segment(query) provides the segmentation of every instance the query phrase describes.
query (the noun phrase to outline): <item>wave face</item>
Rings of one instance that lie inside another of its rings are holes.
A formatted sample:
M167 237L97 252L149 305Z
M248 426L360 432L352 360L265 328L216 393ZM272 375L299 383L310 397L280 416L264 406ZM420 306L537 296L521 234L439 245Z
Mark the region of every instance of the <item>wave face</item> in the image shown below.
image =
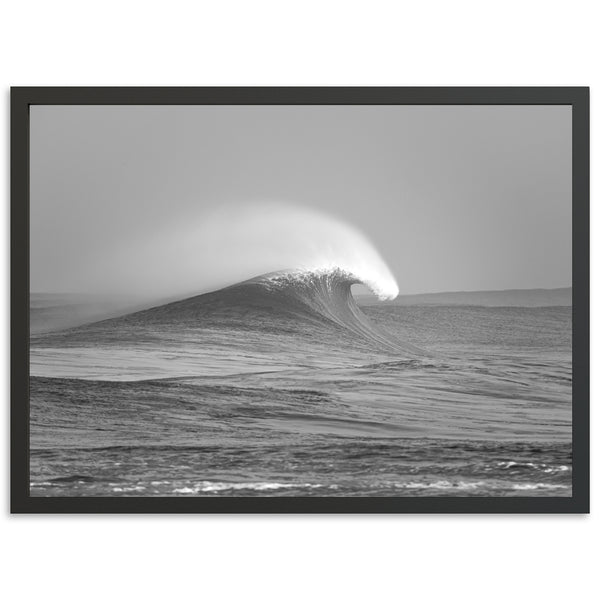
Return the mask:
M233 329L268 334L312 336L326 335L329 329L341 330L371 344L376 347L390 351L408 350L410 346L402 344L373 325L355 302L351 289L352 285L363 283L356 275L339 269L310 271L304 270L288 270L265 274L220 290L135 313L113 321L145 327L161 323L173 328L178 323L190 328L205 327L212 329Z
M281 272L256 278L251 282L255 285L264 286L272 295L280 294L294 302L299 302L310 311L348 330L385 348L392 350L400 349L399 343L378 330L368 319L355 302L351 289L352 284L364 283L355 276L340 269L335 269L328 271L303 271Z

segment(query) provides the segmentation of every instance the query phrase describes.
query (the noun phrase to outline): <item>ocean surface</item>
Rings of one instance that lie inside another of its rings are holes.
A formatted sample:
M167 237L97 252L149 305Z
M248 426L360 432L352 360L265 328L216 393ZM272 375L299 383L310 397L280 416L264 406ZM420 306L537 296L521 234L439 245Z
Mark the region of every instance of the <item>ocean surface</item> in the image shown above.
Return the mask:
M372 303L359 307L350 292L356 281L341 272L303 274L281 273L266 275L214 292L107 320L54 331L47 325L31 336L30 428L30 489L33 496L571 496L571 306L538 307ZM54 306L63 319L69 310Z

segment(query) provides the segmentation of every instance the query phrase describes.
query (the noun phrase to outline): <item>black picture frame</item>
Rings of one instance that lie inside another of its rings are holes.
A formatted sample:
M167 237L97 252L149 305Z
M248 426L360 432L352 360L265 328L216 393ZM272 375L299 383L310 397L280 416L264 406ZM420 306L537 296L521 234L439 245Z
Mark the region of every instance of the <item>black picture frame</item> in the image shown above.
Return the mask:
M589 87L171 87L12 87L11 93L11 444L10 509L12 513L589 513ZM572 247L573 307L572 440L573 462L572 497L291 497L29 497L29 115L30 105L194 105L210 104L247 105L511 105L572 105Z

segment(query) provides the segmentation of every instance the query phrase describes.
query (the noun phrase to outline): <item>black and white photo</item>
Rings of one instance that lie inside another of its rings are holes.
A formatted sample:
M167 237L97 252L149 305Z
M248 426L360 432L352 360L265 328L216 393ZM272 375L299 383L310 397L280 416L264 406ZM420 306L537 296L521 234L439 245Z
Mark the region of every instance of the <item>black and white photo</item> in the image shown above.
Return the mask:
M440 498L573 498L573 107L566 103L218 103L50 103L29 106L29 286L28 493L31 498L362 498L417 499Z

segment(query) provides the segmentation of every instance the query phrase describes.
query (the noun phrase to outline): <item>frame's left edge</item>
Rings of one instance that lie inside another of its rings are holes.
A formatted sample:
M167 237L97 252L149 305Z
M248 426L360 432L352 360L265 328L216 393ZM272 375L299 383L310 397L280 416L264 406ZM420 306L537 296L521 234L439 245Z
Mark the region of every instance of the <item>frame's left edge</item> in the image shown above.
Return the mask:
M22 512L30 512L32 507L29 494L29 358L28 354L29 334L29 104L26 88L11 88L10 105L10 141L11 155L10 182L11 198L10 209L11 227L10 231L11 273L10 317L11 321L11 356L10 377L11 404L10 479L11 486L10 497L10 509L11 513Z

